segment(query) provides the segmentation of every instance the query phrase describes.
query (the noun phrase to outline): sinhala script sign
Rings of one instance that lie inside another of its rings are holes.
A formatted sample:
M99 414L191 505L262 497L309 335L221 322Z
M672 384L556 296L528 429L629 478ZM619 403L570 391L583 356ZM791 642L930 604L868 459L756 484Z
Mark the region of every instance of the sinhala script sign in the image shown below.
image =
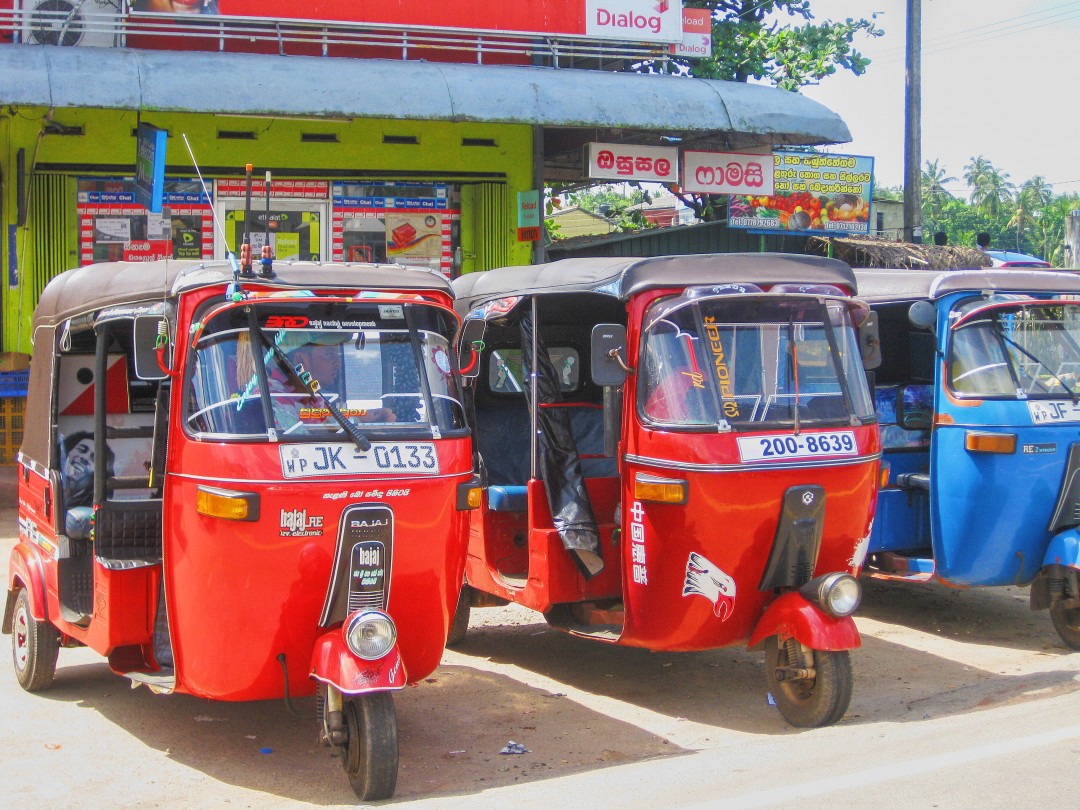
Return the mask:
M683 153L683 190L692 193L730 194L773 194L773 168L774 162L772 154L754 154L688 151Z
M679 150L674 147L659 147L625 144L589 143L586 147L586 160L589 178L672 183L678 179L678 162Z

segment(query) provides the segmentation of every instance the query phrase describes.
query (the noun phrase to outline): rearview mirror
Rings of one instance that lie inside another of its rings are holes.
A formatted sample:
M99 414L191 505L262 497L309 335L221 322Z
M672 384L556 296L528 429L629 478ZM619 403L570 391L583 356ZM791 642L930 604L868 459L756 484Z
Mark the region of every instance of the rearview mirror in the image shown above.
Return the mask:
M870 311L867 315L865 320L859 328L859 345L862 362L865 369L876 369L882 364L882 357L878 324L878 312Z
M899 387L895 403L896 421L899 426L906 430L928 430L932 427L933 419L933 387L929 385L904 385Z
M459 336L457 348L458 354L458 364L460 372L463 377L474 378L479 374L479 358L483 348L483 336L486 330L486 322L480 318L467 318L464 322Z
M591 342L591 374L593 382L600 386L613 386L620 385L624 382L628 372L623 356L626 352L626 327L620 324L598 324L592 329Z
M136 377L143 380L162 380L169 376L167 368L171 367L171 342L169 338L168 320L160 315L139 315L134 318L134 361ZM157 355L159 335L162 337L164 350L163 359L166 368L162 368Z

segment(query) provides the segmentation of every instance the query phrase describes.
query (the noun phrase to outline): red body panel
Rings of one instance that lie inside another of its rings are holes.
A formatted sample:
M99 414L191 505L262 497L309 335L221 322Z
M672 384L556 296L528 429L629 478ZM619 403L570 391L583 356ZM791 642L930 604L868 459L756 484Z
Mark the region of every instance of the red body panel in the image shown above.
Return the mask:
M439 468L451 477L363 478L284 480L276 445L182 444L173 463L186 473L169 475L165 506L166 539L164 551L167 601L178 608L170 613L178 691L228 700L264 699L284 694L279 654L285 654L293 694L312 693L315 684L308 680L311 652L321 631L318 625L331 575L341 514L351 503L385 502L395 513L393 568L387 611L398 627L399 645L409 678L422 679L438 666L462 576L461 549L467 515L455 509L454 490L472 474L469 440L443 440L438 444ZM191 508L200 482L259 495L260 518L257 522L232 521L198 514ZM322 519L322 530L317 536L281 537L281 513L301 508ZM408 495L385 498L386 490L408 491ZM251 478L252 469L268 473L263 481Z

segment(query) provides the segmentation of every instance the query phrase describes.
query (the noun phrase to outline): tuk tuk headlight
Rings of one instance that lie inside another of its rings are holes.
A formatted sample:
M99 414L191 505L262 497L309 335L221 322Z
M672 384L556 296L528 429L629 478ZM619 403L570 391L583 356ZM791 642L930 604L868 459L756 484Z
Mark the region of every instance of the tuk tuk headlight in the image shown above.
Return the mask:
M805 598L816 603L829 615L839 618L851 615L859 606L861 599L861 588L858 581L854 576L844 573L832 573L812 580L801 587L800 592Z
M389 616L378 610L359 611L348 619L343 628L344 638L349 649L358 657L364 660L376 660L387 654L396 642L396 627Z

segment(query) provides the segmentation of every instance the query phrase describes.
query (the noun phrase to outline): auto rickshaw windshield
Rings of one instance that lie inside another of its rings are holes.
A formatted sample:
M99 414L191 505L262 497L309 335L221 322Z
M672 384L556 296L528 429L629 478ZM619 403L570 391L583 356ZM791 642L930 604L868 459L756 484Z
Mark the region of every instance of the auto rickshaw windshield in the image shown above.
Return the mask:
M438 308L421 303L315 302L285 303L269 300L228 308L207 319L196 345L187 386L185 425L193 433L269 439L268 423L282 439L325 439L344 432L329 403L365 433L385 434L464 430L464 412L452 369L450 339L457 325L452 316Z
M678 308L664 307L661 318L646 319L639 369L639 407L644 421L693 429L719 430L757 427L767 423L812 425L874 418L848 301L807 297L765 296L728 296L694 301Z
M948 375L949 385L957 395L984 398L1048 398L1075 397L1080 395L1080 300L1017 297L967 302L955 310L958 316L950 332Z

